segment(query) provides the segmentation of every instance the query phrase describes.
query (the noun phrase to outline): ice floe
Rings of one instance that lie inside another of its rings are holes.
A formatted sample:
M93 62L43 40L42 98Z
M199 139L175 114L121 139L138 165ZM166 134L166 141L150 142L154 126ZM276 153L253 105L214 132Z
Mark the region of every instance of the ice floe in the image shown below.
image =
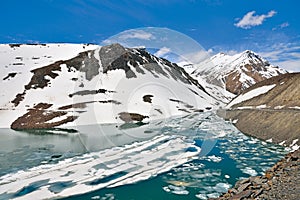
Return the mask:
M136 142L130 145L126 145L122 147L107 149L77 157L67 159L55 164L48 164L35 167L25 171L20 171L13 174L8 174L0 177L0 198L7 195L9 198L24 199L39 199L42 195L44 199L50 198L65 197L88 192L107 187L114 187L137 182L157 175L170 170L174 167L181 165L189 160L200 152L200 148L192 144L186 142L184 136L172 136L160 135L148 141ZM174 192L178 194L184 194L187 192L181 190L174 188ZM197 151L185 151L189 147L194 147ZM55 189L58 183L64 186L59 189ZM33 188L31 191L27 188Z

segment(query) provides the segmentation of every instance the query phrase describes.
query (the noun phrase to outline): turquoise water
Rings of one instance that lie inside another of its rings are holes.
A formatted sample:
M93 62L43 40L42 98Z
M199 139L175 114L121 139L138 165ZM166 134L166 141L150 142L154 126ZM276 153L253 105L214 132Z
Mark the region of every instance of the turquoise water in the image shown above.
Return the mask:
M228 187L233 186L237 180L248 177L251 175L262 175L265 170L270 167L276 162L284 156L285 151L280 147L269 144L263 144L258 140L252 139L240 134L234 134L230 136L210 141L216 143L213 149L206 155L199 155L199 159L193 161L175 168L169 172L160 175L149 180L114 188L105 189L81 195L70 197L65 199L75 200L84 199L114 199L125 200L142 199L149 200L160 199L169 200L192 199L206 199L209 197L216 197L222 193L227 191ZM172 183L181 183L179 182L187 183L187 186L180 186L180 184L174 184L175 190L169 192L164 190L172 185ZM212 161L210 158L214 156L221 158L221 161ZM176 189L179 191L188 191L182 194L173 194ZM195 141L201 146L203 142L200 140ZM242 145L237 141L243 139L244 143ZM230 152L233 150L243 150L238 152ZM247 170L244 169L248 166Z
M178 118L174 118L154 124L145 125L132 131L117 130L115 125L100 129L110 133L104 136L98 134L94 135L85 130L91 130L91 127L86 127L78 134L69 133L64 135L42 134L36 134L6 130L1 131L3 138L0 142L0 173L0 182L6 179L5 174L11 173L13 174L19 170L28 170L35 166L53 164L53 166L68 158L77 158L73 161L81 159L80 155L87 155L92 152L96 152L128 144L151 141L153 137L164 135L169 138L165 142L181 138L187 147L171 152L162 154L158 158L151 161L160 167L159 163L165 160L169 156L178 155L177 159L186 152L196 152L192 157L183 164L178 165L167 171L160 173L155 173L150 177L144 180L130 182L109 189L110 185L97 190L91 190L81 194L75 194L63 199L118 199L122 200L137 199L204 199L217 196L224 192L238 180L251 175L260 175L286 154L285 149L279 146L261 141L244 135L235 129L231 124L220 119L213 113L205 113L201 114L191 115ZM49 185L49 190L56 194L79 184L71 181L49 183L42 175L40 180L24 186L15 193L0 192L0 199L10 198L20 196L25 198L42 187ZM97 178L87 183L95 186L115 180L133 171L124 170L102 178ZM160 148L161 143L154 143L145 149L137 153L143 156L150 149ZM97 170L103 170L109 167L109 163L98 163ZM131 154L125 154L128 158L127 162L135 162L135 160L130 160ZM142 175L146 165L140 167ZM201 152L197 154L197 147L201 147Z

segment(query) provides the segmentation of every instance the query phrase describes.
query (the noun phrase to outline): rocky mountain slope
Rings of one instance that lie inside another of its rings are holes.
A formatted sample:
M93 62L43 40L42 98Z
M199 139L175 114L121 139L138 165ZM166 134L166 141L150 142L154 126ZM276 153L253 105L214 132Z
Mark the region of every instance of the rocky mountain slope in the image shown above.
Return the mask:
M0 90L1 95L0 104L1 128L10 127L16 129L63 127L74 127L81 125L104 123L129 123L142 122L195 112L204 112L220 104L194 79L180 67L164 59L155 57L142 49L130 49L117 44L102 47L95 45L49 44L39 45L15 45L0 45L0 64L2 68L0 72L1 81Z
M195 66L193 71L191 72L191 76L196 77L200 77L210 84L217 86L236 95L240 94L243 90L263 80L282 74L287 73L287 71L283 69L274 66L254 52L247 50L243 52L232 56L223 53L219 53L210 58Z
M300 186L300 172L299 174L300 166L300 150L288 154L271 168L266 171L265 175L259 176L253 176L249 178L238 181L234 187L228 190L229 191L218 198L213 198L216 200L245 199L243 200L252 199L258 199L256 200L265 199L274 199L297 200L300 198L300 192L299 194Z
M295 149L299 147L300 141L299 142L300 134L300 91L299 87L300 83L300 73L290 73L271 78L256 84L243 91L239 96L234 99L228 104L227 109L219 113L227 119L230 119L234 122L238 129L247 134L263 139L289 146L294 146Z

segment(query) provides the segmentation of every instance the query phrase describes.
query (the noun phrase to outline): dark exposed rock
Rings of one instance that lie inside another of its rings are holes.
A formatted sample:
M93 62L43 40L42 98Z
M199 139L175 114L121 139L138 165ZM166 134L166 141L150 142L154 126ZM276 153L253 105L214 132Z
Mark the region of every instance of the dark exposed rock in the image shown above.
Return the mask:
M76 71L85 72L85 78L88 80L92 80L92 78L99 74L99 70L100 66L97 59L95 57L95 51L87 51L77 54L79 55L71 59L64 61L64 62L67 66L70 72L71 70L72 72L72 68L78 70Z
M19 47L23 44L10 44L8 45L12 48Z
M127 123L129 122L138 121L140 122L146 118L150 118L147 116L146 116L136 113L121 112L120 114L119 112L119 118L125 122Z
M76 95L82 96L87 95L94 95L100 93L111 93L115 91L111 91L104 89L99 89L97 90L85 90L74 92L76 93L69 94L69 97L72 97Z
M9 73L5 78L4 76L3 80L6 80L10 78L14 78L17 74L16 72L11 72L13 73Z
M31 109L29 109L27 113L17 119L11 124L11 128L16 130L21 129L32 129L51 128L70 122L74 121L77 117L75 116L66 116L65 118L61 119L59 117L65 116L68 112L60 111L56 111L46 110L52 106L52 104L42 103L40 103ZM47 122L55 118L59 118L58 119L57 121L53 122Z
M122 103L115 100L103 100L101 101L90 101L78 103L68 105L59 107L58 110L66 110L74 108L82 108L80 109L86 108L88 104L97 103L110 103L114 104L119 105Z
M60 65L63 64L63 61L58 61L54 63L47 66L35 69L31 71L33 74L33 75L30 81L25 87L26 90L33 89L41 88L41 89L47 86L50 81L50 80L45 77L48 76L54 79L58 76L58 71L61 71L61 69Z
M25 94L26 94L25 91L22 93L20 93L16 95L15 99L11 101L14 105L14 106L18 106L20 103L24 98Z
M243 191L229 198L231 200L240 200L250 197L250 196L252 193L252 191L248 190L244 190L246 191Z
M128 53L125 48L119 44L113 44L111 45L102 47L99 53L103 69L103 72L106 73L111 70L121 69L124 70L127 78L131 78L136 77L135 73L132 71L128 65L128 62L133 65L136 62L138 62L132 58L133 54ZM136 61L134 63L130 61L132 60Z
M152 103L152 101L153 95L144 95L143 98L144 103L145 102Z
M243 191L248 188L251 184L252 183L243 183L245 184L241 184L237 189L238 193L242 192Z

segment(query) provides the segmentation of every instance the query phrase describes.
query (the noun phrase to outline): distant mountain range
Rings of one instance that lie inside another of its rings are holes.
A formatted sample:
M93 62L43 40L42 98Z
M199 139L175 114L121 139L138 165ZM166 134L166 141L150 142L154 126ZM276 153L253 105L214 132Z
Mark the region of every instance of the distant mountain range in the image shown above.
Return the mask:
M101 47L97 45L77 44L42 44L36 45L14 44L0 45L0 63L3 68L0 72L1 82L0 90L1 94L0 104L1 128L25 129L63 127L75 127L79 125L106 123L146 123L150 120L156 120L178 115L183 115L195 112L202 112L223 107L237 95L242 94L249 87L261 81L288 72L270 64L258 55L251 51L247 51L231 56L220 53L201 63L193 66L187 70L163 58L159 58L149 53L143 48L126 48L118 44Z

